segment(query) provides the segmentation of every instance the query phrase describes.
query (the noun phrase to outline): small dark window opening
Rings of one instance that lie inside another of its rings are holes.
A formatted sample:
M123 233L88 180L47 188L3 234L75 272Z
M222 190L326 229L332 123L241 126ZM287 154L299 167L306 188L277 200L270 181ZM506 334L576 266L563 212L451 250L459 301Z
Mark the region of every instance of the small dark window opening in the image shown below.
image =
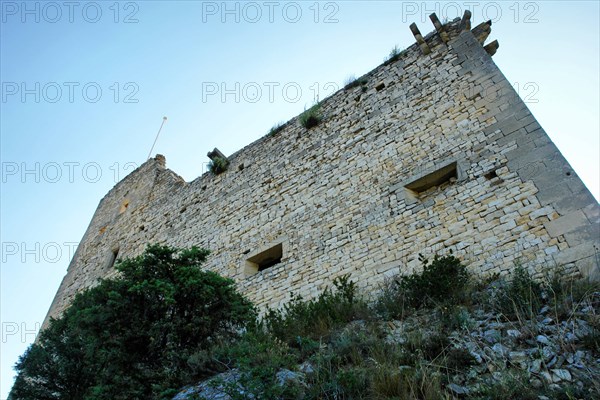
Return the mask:
M405 188L417 194L424 192L433 187L448 182L452 179L457 179L458 177L456 161L441 168L410 183L405 186Z
M107 264L107 269L112 269L114 266L115 262L116 262L119 251L119 248L117 248L112 250Z
M380 91L385 88L385 84L383 82L379 84L375 87L376 91Z
M498 176L495 170L492 170L484 175L484 176L487 180L491 180L498 177Z
M247 276L249 276L269 268L280 263L283 255L283 247L281 243L280 243L247 259L245 265L245 272Z

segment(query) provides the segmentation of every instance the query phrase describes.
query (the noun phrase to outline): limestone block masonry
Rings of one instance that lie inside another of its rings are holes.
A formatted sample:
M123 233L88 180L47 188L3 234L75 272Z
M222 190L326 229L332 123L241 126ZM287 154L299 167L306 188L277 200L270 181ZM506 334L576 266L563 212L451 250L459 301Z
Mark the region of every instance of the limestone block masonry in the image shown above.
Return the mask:
M600 207L492 60L498 41L482 46L490 32L490 21L471 29L468 11L464 17L443 25L432 15L436 30L423 38L414 24L411 28L418 42L365 76L366 84L344 88L322 102L323 122L307 130L294 117L275 135L267 135L228 157L229 170L218 175L207 173L188 183L165 167L165 157L157 155L119 182L101 201L72 260L46 318L59 316L77 292L115 274L114 259L139 255L150 242L180 247L201 246L212 252L205 267L235 280L240 290L260 306L280 307L294 292L311 299L336 277L349 273L365 292L375 292L387 277L419 268L418 254L446 253L450 249L478 274L505 273L519 263L538 273L557 265L587 276L598 274Z

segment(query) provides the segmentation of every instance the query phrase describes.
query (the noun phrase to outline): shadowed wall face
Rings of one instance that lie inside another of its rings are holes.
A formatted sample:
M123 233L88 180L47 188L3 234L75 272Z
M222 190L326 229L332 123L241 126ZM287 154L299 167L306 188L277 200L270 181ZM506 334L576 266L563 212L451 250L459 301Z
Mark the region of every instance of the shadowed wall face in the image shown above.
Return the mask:
M517 262L537 272L557 264L564 265L568 272L592 275L597 269L594 246L598 244L600 211L598 205L491 59L499 44L495 41L483 47L490 30L485 22L471 31L469 20L455 21L440 28L432 18L437 31L424 37L412 28L418 43L364 76L366 83L341 90L322 102L323 122L307 130L295 118L276 134L267 136L228 157L229 169L218 175L208 173L188 184L166 167L162 155L148 161L113 188L101 202L74 257L48 314L57 317L77 292L114 273L114 258L139 255L148 243L161 243L179 247L200 246L212 250L206 267L235 280L242 291L259 306L280 307L294 292L310 299L338 276L349 273L363 290L374 291L390 276L419 268L418 253L428 256L452 249L475 273L507 273Z

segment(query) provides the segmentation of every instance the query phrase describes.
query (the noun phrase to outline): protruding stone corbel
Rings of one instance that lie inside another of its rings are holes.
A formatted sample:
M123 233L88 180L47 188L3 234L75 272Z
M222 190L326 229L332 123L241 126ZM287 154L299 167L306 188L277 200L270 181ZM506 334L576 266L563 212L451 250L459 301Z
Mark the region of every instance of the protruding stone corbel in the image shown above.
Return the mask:
M460 27L462 31L470 31L471 29L471 18L472 14L469 10L465 10L465 11L460 24Z
M421 49L422 53L426 55L427 54L431 53L431 50L428 45L425 41L418 28L415 23L410 24L410 29L414 36Z
M219 175L227 170L229 165L229 161L225 155L216 148L214 148L213 151L207 153L207 155L211 161L208 166L208 170L215 175Z
M477 26L471 31L475 37L482 45L490 34L491 32L491 27L492 23L490 19L489 21L485 22L482 23Z
M496 52L499 47L499 44L497 40L493 40L495 41L491 42L485 46L484 45L484 50L491 56L493 56Z
M443 25L440 21L435 13L432 13L429 17L433 24L441 39L445 44L449 41L449 37Z
M218 148L214 148L212 151L207 153L207 156L213 161L218 158L224 159L228 159L227 158Z

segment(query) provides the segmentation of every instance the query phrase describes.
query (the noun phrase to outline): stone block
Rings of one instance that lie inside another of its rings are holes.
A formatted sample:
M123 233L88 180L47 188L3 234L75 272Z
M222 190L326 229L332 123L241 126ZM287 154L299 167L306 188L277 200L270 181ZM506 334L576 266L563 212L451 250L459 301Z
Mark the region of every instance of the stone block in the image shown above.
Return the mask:
M587 218L581 209L570 213L552 221L546 222L544 225L551 237L557 237L566 233L572 232L579 229L589 225Z

